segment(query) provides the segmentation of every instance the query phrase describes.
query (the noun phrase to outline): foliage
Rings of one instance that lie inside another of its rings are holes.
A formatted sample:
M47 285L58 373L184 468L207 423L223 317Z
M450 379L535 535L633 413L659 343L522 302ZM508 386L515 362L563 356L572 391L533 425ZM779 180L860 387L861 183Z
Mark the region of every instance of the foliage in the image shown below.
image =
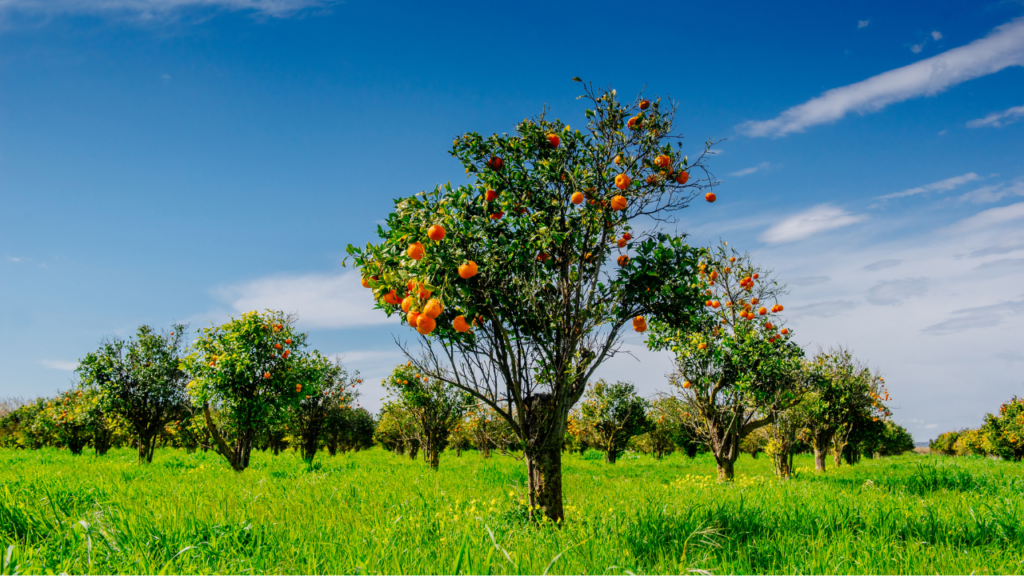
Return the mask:
M382 408L373 437L375 441L379 443L386 449L403 455L408 451L410 458L415 459L423 441L423 436L421 423L408 406L403 403L394 401L386 401Z
M185 389L187 374L180 368L185 326L178 324L173 326L169 334L159 334L147 325L140 326L134 339L123 340L115 337L101 344L97 351L88 353L80 362L76 371L83 386L92 387L101 392L104 408L128 422L136 436L140 463L151 461L157 438L164 430L167 424L181 414L182 405L189 401Z
M652 401L648 414L648 431L634 438L634 445L641 452L653 455L657 460L672 453L677 449L681 449L688 457L693 458L702 447L696 439L692 431L693 423L692 415L686 411L686 405L674 396L662 396Z
M711 251L700 265L700 275L707 299L696 320L686 328L681 329L656 319L647 344L654 350L671 350L676 356L676 370L670 377L670 382L680 393L695 419L694 432L712 451L719 463L722 479L732 479L733 464L740 454L740 441L757 429L772 422L775 413L798 400L799 362L803 352L790 338L790 331L781 326L779 297L785 290L772 277L770 271L753 264L748 254L741 254L724 243Z
M328 428L339 420L335 413L349 409L355 398L354 389L359 382L358 371L351 376L339 360L332 360L315 351L297 357L292 365L293 375L302 386L301 395L297 403L289 413L289 420L302 457L307 463L311 463L321 443L327 439Z
M420 333L429 334L427 361L415 361L418 372L462 388L499 413L509 424L524 448L531 480L531 500L552 520L563 517L559 464L569 411L585 391L585 384L603 362L615 354L623 328L637 316L657 317L673 326L684 326L701 299L694 282L696 261L702 251L685 246L682 236L671 236L656 229L635 231L630 223L668 220L715 180L704 167L704 153L693 163L682 154L680 136L674 132L674 105L655 99L620 104L614 91L585 86L587 129L582 131L543 116L517 124L515 133L485 137L473 131L456 138L450 153L462 163L471 182L460 186L446 185L396 201L395 209L378 229L379 243L347 248L382 310L388 314L404 313Z
M626 448L631 438L647 431L648 427L647 413L650 403L637 395L634 385L624 382L608 383L602 379L590 385L578 409L580 416L578 420L583 429L593 429L597 443L596 447L605 453L606 459L609 463L615 463L618 457Z
M1002 404L998 415L988 414L981 429L981 434L983 438L983 446L986 453L996 455L1003 458L1019 461L1024 457L1024 399L1014 396L1010 401Z
M345 452L363 450L372 447L376 423L373 417L366 409L359 407L354 408L349 404L347 405L335 405L328 412L324 433L326 445L332 457L338 451ZM360 383L361 379L355 382Z
M451 432L458 424L466 410L471 397L465 392L440 379L433 379L421 373L410 362L395 367L391 374L383 383L385 387L399 402L403 403L419 422L426 459L431 467L436 470L439 465L439 455L448 445Z
M956 431L951 431L940 434L936 439L930 441L929 448L931 452L939 453L950 456L956 455L955 444L961 434Z
M204 328L181 364L193 378L187 387L194 403L203 407L205 419L213 440L214 448L239 472L247 467L257 431L280 419L305 396L302 390L306 371L298 368L307 336L294 330L292 319L282 313L269 311L262 313L253 311L219 326ZM214 424L210 411L211 404L220 409L226 420L226 427Z

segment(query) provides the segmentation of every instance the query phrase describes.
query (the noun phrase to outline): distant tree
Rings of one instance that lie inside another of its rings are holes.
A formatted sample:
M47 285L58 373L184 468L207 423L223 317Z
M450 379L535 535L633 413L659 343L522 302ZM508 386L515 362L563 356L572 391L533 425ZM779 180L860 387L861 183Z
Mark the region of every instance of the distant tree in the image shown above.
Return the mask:
M399 455L404 455L407 451L410 458L415 459L422 443L422 426L408 406L403 403L395 401L388 401L383 404L374 434L374 439L388 449Z
M982 438L982 445L987 453L1020 462L1024 456L1024 398L1019 398L1015 396L1008 402L1001 404L998 415L988 414L980 430Z
M692 432L692 418L685 405L677 398L673 396L662 396L652 401L648 414L648 431L634 438L634 442L638 449L660 459L680 448L690 459L698 453L699 445Z
M734 478L734 464L740 453L741 441L756 430L771 423L779 411L795 403L798 398L796 373L803 351L790 340L790 331L780 326L778 297L786 292L771 276L771 271L754 265L748 254L740 254L723 243L709 252L699 269L707 300L696 321L683 330L655 322L647 344L652 348L672 350L676 357L676 371L670 375L670 382L679 392L695 418L694 433L713 452L721 481Z
M95 398L86 397L84 391L80 389L71 389L59 394L53 399L46 402L44 411L34 424L37 428L37 434L41 435L45 434L54 437L57 444L67 448L73 455L80 455L91 439L95 422L95 413L93 409L95 402Z
M298 358L293 367L295 378L302 383L302 391L298 403L290 412L289 420L302 457L307 463L311 463L322 441L327 440L327 433L331 420L332 412L349 408L354 400L353 390L360 380L357 372L350 375L340 361L327 358L316 351Z
M359 407L354 409L347 407L340 410L348 415L347 420L348 424L345 428L339 443L339 449L344 452L364 450L373 446L373 436L375 431L376 423L373 417L365 408Z
M248 467L253 446L259 431L275 420L279 420L304 397L302 374L297 365L306 342L306 335L295 330L292 319L282 313L268 311L264 313L249 312L222 325L203 329L182 364L193 379L187 387L194 403L203 407L206 424L212 438L214 448L225 458L235 471L243 471ZM215 422L211 410L218 407L224 419L223 424Z
M876 453L883 456L897 456L906 452L913 451L915 447L913 436L903 427L889 420L885 420L884 425L885 429L875 449Z
M631 438L648 430L647 411L650 403L637 395L634 385L626 382L608 383L602 379L589 386L579 407L580 419L582 425L593 429L596 436L597 446L605 454L607 463L614 464L619 456L626 448Z
M984 456L988 454L986 448L985 437L980 429L964 429L959 432L958 437L954 444L954 449L957 456L966 456L971 455Z
M583 97L588 101L585 130L573 130L563 122L542 116L516 124L514 134L465 134L454 141L451 154L461 161L472 181L459 187L448 185L398 200L385 225L378 228L380 243L347 249L386 313L399 313L426 338L427 362L408 354L422 374L458 386L495 410L509 423L525 456L531 517L539 512L554 521L563 520L561 452L570 413L597 369L618 351L621 336L631 323L640 328L650 316L681 327L699 302L694 267L700 251L685 244L683 235L670 235L648 225L666 221L717 182L704 166L712 141L694 162L683 155L674 123L675 105L655 98L619 103L615 91L585 84ZM633 231L633 222L641 222L646 232Z
M936 439L930 441L929 446L930 452L934 452L950 456L956 455L955 444L961 433L956 431L951 431L940 434Z
M0 447L28 449L38 449L56 442L55 431L52 426L46 426L46 413L47 405L51 400L44 398L38 398L31 402L27 402L15 408L0 420Z
M403 403L419 422L426 458L431 468L436 470L439 466L440 453L447 447L452 430L458 425L470 402L470 397L467 393L443 380L432 378L422 373L410 363L398 365L384 382L384 386L399 402Z
M135 337L124 340L116 337L102 343L97 351L89 353L79 363L77 373L83 386L92 387L102 392L104 401L110 411L127 421L137 440L139 463L151 463L157 438L163 433L168 423L177 417L182 405L188 401L186 391L187 375L180 367L186 325L176 324L168 333L160 334L147 325L139 326Z
M517 443L514 433L506 420L488 405L481 403L474 403L468 407L460 426L472 445L483 458L490 458L492 450L498 449L505 452L511 444Z

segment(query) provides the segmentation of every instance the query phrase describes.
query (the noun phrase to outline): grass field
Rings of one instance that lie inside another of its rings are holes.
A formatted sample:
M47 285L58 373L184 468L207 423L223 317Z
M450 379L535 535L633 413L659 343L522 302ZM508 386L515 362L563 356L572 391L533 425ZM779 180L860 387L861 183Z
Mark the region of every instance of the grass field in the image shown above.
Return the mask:
M236 475L216 455L159 450L151 466L138 466L131 450L116 450L101 458L58 451L0 451L0 533L4 550L3 573L688 573L699 569L719 573L785 572L846 573L1021 573L1024 569L1024 465L981 459L912 455L872 461L818 475L809 471L810 457L797 457L798 477L785 483L774 480L766 458L738 461L735 485L717 485L711 458L674 455L662 461L628 455L614 465L572 454L565 458L567 520L561 529L526 522L524 465L510 457L444 453L439 473L431 473L424 464L377 449L322 459L309 471L295 455L255 454L253 468Z

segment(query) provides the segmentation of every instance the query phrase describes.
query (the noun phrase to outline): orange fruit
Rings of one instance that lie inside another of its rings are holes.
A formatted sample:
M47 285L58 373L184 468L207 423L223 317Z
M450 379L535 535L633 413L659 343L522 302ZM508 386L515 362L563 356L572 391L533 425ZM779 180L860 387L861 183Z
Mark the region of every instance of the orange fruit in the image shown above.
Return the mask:
M500 220L503 216L503 211L499 211L499 212L491 214L490 218L495 221Z
M617 242L617 246L620 248L622 248L626 246L627 245L627 241L625 239L621 239L621 237Z
M279 343L275 343L274 346L274 348L279 350L282 349L282 345Z
M645 318L642 316L638 316L633 319L632 324L635 331L643 333L647 328L647 324Z
M764 307L760 307L758 311L758 314L762 315L762 316L767 314L768 312L766 308Z
M401 303L402 310L407 313L411 307L415 302L415 298L410 295L404 298Z
M574 192L571 197L571 202L577 205L581 204L584 200L584 195L580 192Z
M751 297L750 304L753 305L757 305L759 302L758 298L754 297L752 299Z
M645 99L646 100L641 100L639 104L639 108L642 110L646 110L650 105L649 101Z
M492 201L496 200L498 196L496 191L492 189L488 189L485 193L485 200L488 201Z
M302 385L300 384L296 384L296 391L297 393L301 392L302 388Z
M715 202L717 197L714 193L710 192L708 192L705 196L706 201L710 203L711 203Z
M782 312L784 309L783 305L779 304L777 306L779 312Z
M617 155L614 159L614 164L619 165L621 164L623 160L621 156L622 155Z
M766 322L764 326L766 330L771 330L773 329L773 325L769 322Z
M630 233L627 232L622 235L622 239L628 241L632 239L632 237Z
M443 307L440 301L436 299L430 299L426 304L423 310L423 314L432 319L436 319L443 311Z
M488 167L492 168L494 170L500 170L503 165L503 161L500 157L494 156L489 159L487 163Z
M711 300L707 300L705 303L706 306L712 306L712 302Z
M718 276L718 272L716 271L712 271L709 275L710 280L712 280L712 281L716 280Z
M622 255L617 258L617 262L619 266L625 266L629 264L630 259L628 255Z
M781 334L786 335L790 332L789 331L788 328L784 328L781 330Z
M271 378L271 374L269 372L265 372L263 376L264 379L269 379Z
M735 257L730 257L729 261L731 262L729 263L733 263L737 260L736 259Z
M417 332L424 335L429 334L436 328L436 324L435 320L427 316L420 316L419 320L416 327Z
M698 349L701 350L708 348L706 343L699 343L698 345Z
M436 224L431 226L428 230L428 236L431 240L435 241L439 241L443 239L446 235L446 231L444 227Z
M467 332L470 328L465 319L464 315L458 315L453 321L453 328L457 331L461 333Z
M655 165L661 168L668 168L671 166L672 162L671 158L666 155L660 155L655 158Z
M290 350L285 350L282 354L282 358L286 359L288 358L290 354Z
M415 243L410 244L407 250L407 255L414 260L421 260L424 256L425 252L422 244L418 242L413 242Z
M421 316L421 315L418 311L412 310L414 311L409 312L407 316L407 321L410 326L415 328Z
M464 279L468 279L476 275L478 270L477 265L473 261L469 261L460 265L458 271L460 277Z
M689 179L689 175L687 171L681 171L676 178L676 182L681 185L686 183Z
M721 306L720 301L716 300L713 300L711 306L713 307L712 308L716 309L720 307Z
M369 282L367 278L365 276L361 278L361 285L365 288L370 288Z
M684 381L683 385L684 386L682 387L687 389L691 387L691 383L688 381Z
M424 289L420 289L417 294L417 297L422 300L428 299L431 296L432 292L428 290Z
M639 127L640 119L639 115L630 118L627 122L627 127L630 129L635 129Z
M759 278L759 274L757 273L756 273L752 275L752 279L756 280L757 279Z
M558 148L560 143L560 137L556 134L552 133L547 135L547 139L550 145L554 148Z
M541 262L545 262L548 258L549 257L547 253L543 252L542 252L538 254L537 259L537 260Z
M291 345L292 343L292 339L288 338L285 341L286 344Z
M384 302L388 304L392 304L395 305L399 303L396 290L392 289L392 290L385 294L383 298ZM277 330L275 326L275 333Z
M628 202L627 202L626 198L620 195L615 195L611 200L611 208L616 211L623 210L627 207Z
M630 186L631 182L629 176L623 173L616 176L614 180L615 186L621 190L624 190Z

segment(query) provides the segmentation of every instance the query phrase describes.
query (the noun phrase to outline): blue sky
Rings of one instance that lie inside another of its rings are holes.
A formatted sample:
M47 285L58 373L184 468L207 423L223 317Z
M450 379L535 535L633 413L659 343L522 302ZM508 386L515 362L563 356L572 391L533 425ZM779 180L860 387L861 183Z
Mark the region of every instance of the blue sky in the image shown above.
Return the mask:
M674 3L627 14L622 3L475 3L439 5L321 0L0 0L0 366L0 396L49 394L68 386L75 362L107 335L127 335L143 322L162 327L179 320L198 327L250 309L269 307L298 312L315 348L338 354L367 377L364 405L379 406L379 380L399 358L391 334L409 335L372 309L368 294L340 264L347 243L365 243L395 198L465 176L445 150L462 131L500 132L547 106L565 122L583 124L576 75L633 94L644 88L679 102L678 125L695 151L706 138L726 138L711 165L723 182L717 203L693 205L680 225L703 245L721 239L750 252L789 284L788 323L807 350L843 343L887 375L897 419L922 441L948 429L974 425L1013 394L1024 395L1024 348L1018 327L1024 314L1024 8L1021 2L792 3ZM638 337L625 343L640 361L622 355L606 365L605 376L632 380L647 393L665 389L670 357L645 352Z

